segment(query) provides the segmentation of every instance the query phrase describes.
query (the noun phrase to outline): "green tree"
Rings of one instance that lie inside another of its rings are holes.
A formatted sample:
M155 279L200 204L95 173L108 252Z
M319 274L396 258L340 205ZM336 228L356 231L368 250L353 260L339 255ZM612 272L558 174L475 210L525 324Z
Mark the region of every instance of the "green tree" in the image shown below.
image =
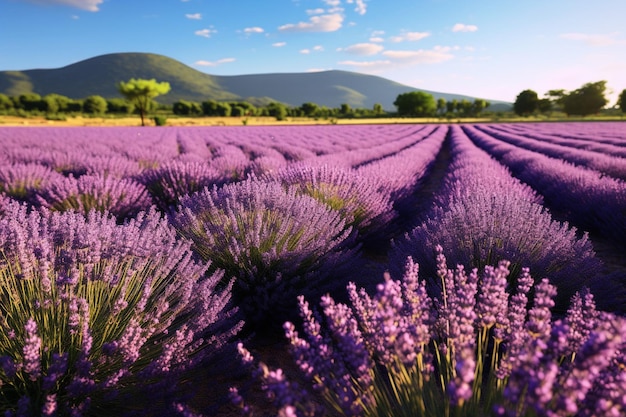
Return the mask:
M626 113L626 89L623 89L618 98L617 105L621 110L624 113ZM0 103L0 107L1 109L1 105ZM1 100L0 102L1 104Z
M44 111L44 104L40 95L35 93L29 93L27 94L22 94L18 96L16 104L20 108L26 111Z
M267 105L268 116L275 117L276 121L281 121L286 119L288 112L287 108L284 104L277 102L272 102Z
M404 116L425 117L432 116L436 113L437 106L433 95L420 91L413 91L411 92L399 94L393 104L397 107L399 116Z
M343 117L353 116L353 111L350 105L346 103L342 103L340 106L339 110L339 114Z
M484 99L476 98L472 104L472 109L471 111L473 116L478 116L485 109L491 104Z
M198 115L203 113L203 109L201 105L197 103L184 100L179 100L175 102L174 101L172 109L173 113L177 115Z
M128 101L124 99L116 98L112 98L107 100L107 113L120 114L131 114L134 110L134 105Z
M3 111L10 110L14 108L14 106L13 102L10 97L4 94L0 93L0 111Z
M456 111L457 105L457 100L455 99L446 102L446 110L448 114L452 114Z
M167 94L170 90L170 84L167 82L158 82L154 79L147 80L145 79L135 79L133 78L126 82L120 82L118 85L118 91L137 108L140 114L142 126L145 126L145 114L152 100L159 95Z
M528 116L534 113L538 110L539 106L539 101L538 94L532 90L528 89L524 90L518 94L515 101L513 105L513 109L516 114L523 116Z
M563 99L563 109L567 115L576 115L585 116L598 113L608 102L605 96L606 88L606 81L597 81L599 82L585 84L580 88L565 95Z
M301 105L300 108L305 117L312 117L316 116L319 110L319 108L317 104L310 102L306 102Z
M437 114L441 116L441 115L445 114L446 110L447 104L446 100L443 98L439 98L437 101Z
M93 95L86 98L83 103L83 112L90 114L104 114L107 110L107 101L102 97L98 95Z
M379 116L383 114L384 114L384 110L382 104L378 103L375 103L372 110L374 115Z

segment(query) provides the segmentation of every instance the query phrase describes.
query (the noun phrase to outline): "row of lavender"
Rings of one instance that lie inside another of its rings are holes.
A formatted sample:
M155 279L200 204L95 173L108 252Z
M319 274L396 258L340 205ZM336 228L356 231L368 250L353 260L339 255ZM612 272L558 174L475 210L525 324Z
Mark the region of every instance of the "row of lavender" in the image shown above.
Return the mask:
M518 178L528 184L544 196L544 201L547 206L572 223L584 230L595 232L621 243L626 243L626 182L623 177L626 172L626 158L613 156L626 145L623 134L620 141L618 134L611 139L610 149L606 149L607 154L578 148L580 139L573 140L568 144L550 145L519 135L506 134L494 128L476 125L463 127L464 132L473 140L476 145L486 150L508 168Z
M458 293L458 300L472 300L471 291L463 296L465 277L460 282L418 284L415 266L402 270L408 255L419 261L428 276L444 277L442 261L432 262L434 247L443 244L452 262L479 268L508 258L509 282L529 280L523 267L530 266L535 277L550 276L560 293L559 306L566 308L570 297L583 286L602 287L601 268L586 237L578 238L574 229L554 221L541 206L541 198L476 147L459 127L394 125L386 126L238 129L182 129L152 130L158 137L143 139L149 130L104 130L105 142L89 136L89 130L53 130L59 139L51 145L34 130L7 129L3 189L2 244L4 251L2 305L6 338L2 341L3 409L18 413L89 414L133 401L138 405L156 407L156 414L192 412L184 405L185 373L201 362L205 368L242 327L242 319L251 327L296 318L298 294L314 300L326 291L335 293L350 280L366 286L363 276L372 263L361 254L360 244L385 232L394 221L398 204L416 193L438 153L449 151L452 161L440 190L418 226L395 240L386 268L407 280L409 298L422 297L421 306L402 307L384 319L363 293L351 301L370 306L360 313L359 327L384 338L358 346L341 344L359 335L347 328L319 340L315 320L300 303L312 351L305 351L292 325L286 328L307 385L322 387L341 373L315 374L327 364L348 363L342 378L363 378L344 355L359 351L372 373L406 357L415 358L432 342L455 350L457 333L447 333L444 339L425 339L414 332L430 323L406 322L430 314L447 328L459 325L454 316L485 308L485 301L465 305L444 301L445 310L430 311L439 294ZM537 319L528 319L528 335L513 332L505 344L524 346L531 340L546 343L568 331L581 335L565 353L547 357L546 365L565 362L584 373L584 366L562 358L588 357L579 349L600 349L606 360L598 372L580 377L592 387L597 378L619 381L624 375L604 372L624 360L596 343L621 323L611 315L602 318L610 326L590 332L595 322L573 323L578 308L595 317L591 294L580 306L554 327L543 311L543 332L537 332ZM440 352L449 362L444 366L419 355L421 365L408 373L418 378L430 378L433 368L448 372L428 395L449 399L449 406L472 416L486 399L467 394L467 384L479 392L482 378L469 379L468 348L462 357ZM327 405L348 415L377 414L389 399L381 391L372 399L372 383L390 394L390 367L367 385L348 387L335 380L324 396L332 400ZM280 374L261 367L267 388L275 387L276 406L288 412L328 414L329 408L302 400L288 380L268 381ZM601 391L570 392L562 399L584 409L619 393L610 386ZM120 212L113 204L138 194L127 191L136 185L149 200ZM348 323L338 312L332 299L325 300L329 322ZM546 300L535 301L539 310L553 306L554 291L545 284ZM498 347L492 357L506 356L507 368L514 365L513 349ZM510 326L502 318L481 329L483 342L493 329ZM351 391L356 397L341 406L332 401ZM499 395L512 374L500 371ZM529 384L537 375L521 374L512 380ZM56 182L81 184L52 193ZM620 346L623 335L618 331L611 340L611 347ZM492 288L504 292L503 272ZM405 322L407 327L388 327L388 320ZM121 407L119 414L145 413ZM531 394L515 410L535 401ZM518 283L519 298L529 289ZM234 389L233 397L239 404L243 400ZM477 275L468 284L479 285ZM307 363L315 357L323 363Z

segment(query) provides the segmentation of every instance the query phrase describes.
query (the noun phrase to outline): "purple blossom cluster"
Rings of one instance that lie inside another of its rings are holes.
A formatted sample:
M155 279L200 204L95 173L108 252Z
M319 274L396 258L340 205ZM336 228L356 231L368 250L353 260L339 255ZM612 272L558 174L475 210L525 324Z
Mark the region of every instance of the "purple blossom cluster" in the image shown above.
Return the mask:
M336 303L329 295L322 298L319 310L311 308L303 297L298 298L303 325L298 328L288 321L284 327L296 367L291 375L280 369L273 370L262 362L258 363L241 343L239 349L243 362L260 382L280 415L309 416L322 415L367 416L392 415L396 416L479 415L510 416L538 415L551 416L620 416L626 413L624 350L626 346L626 322L624 318L596 310L593 296L586 290L576 293L566 314L560 319L552 316L556 288L545 279L535 283L525 267L513 291L508 284L509 261L502 261L496 266L486 266L481 274L476 268L468 272L461 266L451 271L440 247L436 249L437 275L440 289L435 296L428 295L426 281L418 279L418 266L409 257L402 279L395 281L388 274L372 296L352 283L348 287L351 305ZM247 415L253 415L254 408L236 388L232 388L231 399Z
M541 153L521 148L490 136L473 126L467 125L462 129L477 145L488 152L509 168L513 175L531 186L543 195L545 204L584 230L597 232L618 242L625 242L626 218L623 214L626 210L626 182L603 174L598 171L577 166L558 158L550 157Z
M141 175L137 181L145 185L151 197L154 204L163 211L166 212L178 204L180 200L183 196L192 194L201 190L206 187L210 188L214 185L220 185L225 181L220 171L205 162L187 162L175 161L163 165L158 168L146 170Z
M134 217L141 211L147 210L151 204L150 196L143 185L129 178L118 179L100 174L93 175L83 175L77 178L71 176L58 178L51 182L36 195L36 205L55 211L66 211L71 210L86 214L93 210L103 213L111 213L121 220Z
M131 414L136 406L139 414L155 412L161 415L168 413L184 384L185 374L223 348L242 325L233 320L229 286L217 289L223 273L206 274L207 266L194 260L189 245L177 238L176 233L156 211L141 214L119 226L113 217L93 211L86 216L75 212L34 211L14 202L9 204L0 220L0 251L3 255L0 264L0 352L1 410L7 415L91 415L103 410L118 410L120 415Z
M435 269L430 248L440 245L450 249L449 259L455 264L468 265L480 268L507 258L512 263L513 276L520 272L522 265L529 266L536 276L548 276L559 289L562 302L566 303L574 293L600 273L602 265L596 257L591 244L586 235L578 238L576 229L553 220L540 204L541 200L531 188L512 177L509 171L475 146L458 126L451 126L450 131L452 161L440 191L435 195L434 204L422 224L405 234L404 238L395 240L390 256L391 262L398 266L406 256L413 256L431 275Z
M340 213L341 217L362 236L380 231L394 218L394 211L392 201L389 195L380 190L378 182L369 177L362 176L356 170L328 165L312 166L303 163L298 164L292 164L274 174L264 177L268 181L278 181L288 188L295 188L298 194L310 196Z
M324 283L331 275L340 276L341 266L356 259L355 242L356 235L337 211L307 195L299 194L295 187L285 188L281 183L250 178L244 181L204 190L191 196L183 197L177 212L171 215L171 221L182 236L193 242L193 248L204 260L211 261L212 267L224 270L226 279L235 277L234 297L246 313L247 320L261 322L279 317L284 318L285 310L293 310L296 294L324 288Z

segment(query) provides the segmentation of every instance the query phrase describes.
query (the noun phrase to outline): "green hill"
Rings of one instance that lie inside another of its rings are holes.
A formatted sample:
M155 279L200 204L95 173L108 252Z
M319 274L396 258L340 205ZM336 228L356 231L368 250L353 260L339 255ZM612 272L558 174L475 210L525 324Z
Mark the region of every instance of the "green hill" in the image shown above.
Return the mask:
M117 83L132 78L155 79L170 82L171 92L157 98L158 102L169 104L181 99L199 102L207 100L228 101L244 100L256 104L266 104L271 101L278 101L291 106L298 106L306 102L334 108L344 103L356 108L371 108L378 102L387 110L394 110L393 102L399 94L411 91L426 91L437 98L474 100L474 97L416 89L380 77L345 71L328 71L304 73L285 73L220 76L206 74L165 56L146 53L114 53L95 57L60 68L0 72L0 93L12 96L30 93L43 95L55 93L76 99L84 98L90 95L99 95L106 98L121 97L116 88ZM487 100L492 103L491 110L511 108L511 103Z

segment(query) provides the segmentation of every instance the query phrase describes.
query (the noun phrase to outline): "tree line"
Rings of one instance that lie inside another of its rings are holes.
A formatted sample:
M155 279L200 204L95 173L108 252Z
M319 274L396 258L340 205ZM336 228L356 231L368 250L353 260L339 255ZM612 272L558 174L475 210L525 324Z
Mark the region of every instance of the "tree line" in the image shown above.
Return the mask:
M560 112L564 113L568 116L586 116L599 113L609 102L605 96L607 91L606 81L589 82L579 88L569 92L563 89L549 90L541 99L535 91L528 89L524 90L518 94L514 103L513 108L514 112L521 116L529 116L539 114L549 114L553 112ZM616 107L620 108L623 113L626 113L626 89L620 93Z

